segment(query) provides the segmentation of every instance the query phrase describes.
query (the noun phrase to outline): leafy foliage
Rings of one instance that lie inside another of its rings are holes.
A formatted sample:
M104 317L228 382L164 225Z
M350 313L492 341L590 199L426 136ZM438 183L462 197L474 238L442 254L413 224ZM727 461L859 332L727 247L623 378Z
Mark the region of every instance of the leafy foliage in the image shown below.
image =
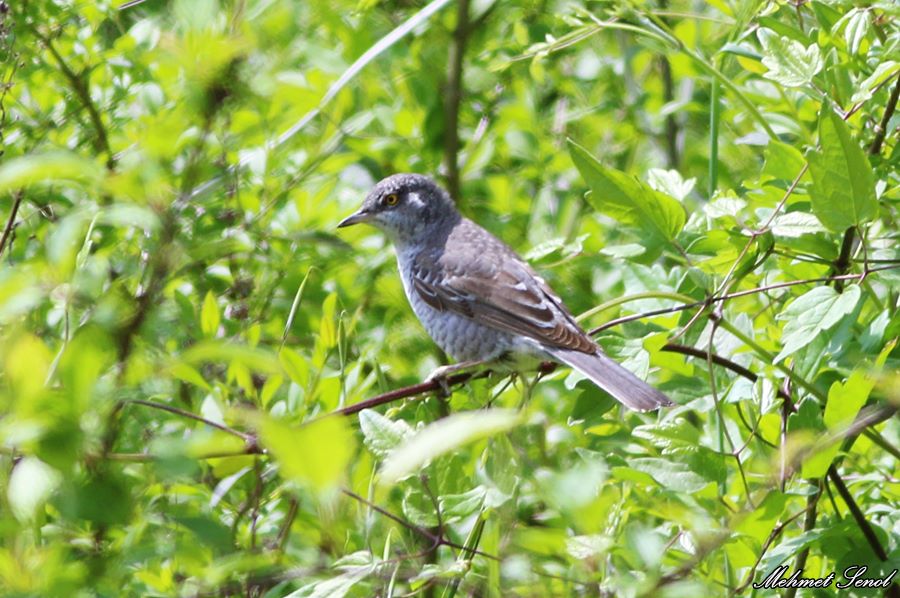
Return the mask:
M4 208L0 241L0 589L4 595L508 596L741 594L782 564L817 577L863 565L876 577L900 566L900 404L898 274L900 12L895 2L560 2L189 0L125 3L3 2L0 191ZM648 415L624 411L594 386L567 370L452 377L449 394L422 379L444 360L409 311L387 241L371 230L334 231L376 180L397 171L430 172L455 189L462 210L526 255L608 353L667 393L678 406Z

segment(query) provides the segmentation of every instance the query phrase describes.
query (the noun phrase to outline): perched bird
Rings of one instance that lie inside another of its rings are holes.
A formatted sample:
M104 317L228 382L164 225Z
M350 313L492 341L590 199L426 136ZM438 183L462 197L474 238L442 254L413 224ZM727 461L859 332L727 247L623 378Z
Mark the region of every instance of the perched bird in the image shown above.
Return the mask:
M404 289L412 309L434 341L447 353L461 363L438 369L430 378L441 377L456 369L503 358L550 360L563 363L579 371L625 406L635 410L646 411L673 404L668 398L607 356L580 327L559 298L538 274L510 248L486 230L460 214L449 194L428 177L416 174L395 174L380 181L367 196L359 210L339 223L338 228L366 222L383 231L394 244Z

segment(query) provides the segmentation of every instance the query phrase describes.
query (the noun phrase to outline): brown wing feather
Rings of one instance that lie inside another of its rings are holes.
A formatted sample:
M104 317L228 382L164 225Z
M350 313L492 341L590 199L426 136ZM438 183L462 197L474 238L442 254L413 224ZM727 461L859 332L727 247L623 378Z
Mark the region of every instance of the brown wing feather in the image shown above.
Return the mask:
M598 347L579 327L560 300L539 276L508 247L469 221L464 221L458 229L447 240L455 250L421 254L415 261L413 269L413 287L422 299L435 309L455 312L497 330L529 337L552 347L565 348L593 354Z

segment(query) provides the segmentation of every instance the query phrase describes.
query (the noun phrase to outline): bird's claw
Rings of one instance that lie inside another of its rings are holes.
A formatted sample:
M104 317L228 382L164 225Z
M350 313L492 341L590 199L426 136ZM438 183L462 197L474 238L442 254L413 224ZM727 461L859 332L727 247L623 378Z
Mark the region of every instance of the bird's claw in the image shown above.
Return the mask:
M441 392L441 396L448 399L452 394L448 380L448 375L451 369L447 366L443 366L435 369L432 373L428 375L425 381L436 383L439 387Z

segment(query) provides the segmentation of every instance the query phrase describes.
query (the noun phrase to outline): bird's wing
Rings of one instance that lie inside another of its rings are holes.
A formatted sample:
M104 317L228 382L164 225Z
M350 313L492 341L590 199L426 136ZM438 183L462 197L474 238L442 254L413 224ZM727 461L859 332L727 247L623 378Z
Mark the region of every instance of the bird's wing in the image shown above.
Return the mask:
M528 337L554 348L563 348L590 353L596 352L597 346L577 324L559 299L539 276L508 247L485 231L462 230L455 243L451 236L452 251L423 252L411 263L413 288L426 303L435 309L457 313L496 330Z

